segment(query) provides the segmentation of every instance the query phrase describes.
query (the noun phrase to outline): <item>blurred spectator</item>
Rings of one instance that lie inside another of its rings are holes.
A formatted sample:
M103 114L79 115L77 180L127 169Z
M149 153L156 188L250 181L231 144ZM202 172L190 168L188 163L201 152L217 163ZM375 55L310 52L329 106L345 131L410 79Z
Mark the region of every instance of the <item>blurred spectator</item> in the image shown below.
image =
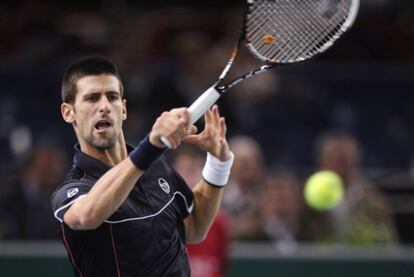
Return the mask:
M44 98L56 103L63 66L75 56L94 54L108 55L120 64L129 98L128 106L134 111L126 124L127 138L131 142L145 134L153 114L158 114L160 110L189 104L215 80L228 59L239 30L243 11L236 2L211 1L207 3L196 1L161 5L155 1L91 1L93 2L46 1L11 1L0 4L0 30L3 35L0 39L0 78L3 87L0 98L0 144L0 161L9 164L15 159L15 148L24 150L24 140L16 140L15 136L25 137L25 128L34 132L34 137L50 128L57 130L66 141L65 147L72 148L72 131L61 123L58 117L49 115L59 112L45 105ZM231 92L220 99L219 104L226 117L230 133L254 134L266 150L267 162L299 167L310 165L311 155L304 155L318 132L328 126L345 128L355 131L364 143L365 161L371 166L399 168L403 171L409 169L412 153L414 113L410 102L413 88L412 65L414 58L414 1L367 0L361 2L360 14L352 30L331 49L316 59L290 67L282 67L271 73L263 74L234 87ZM244 172L234 174L233 183L226 188L224 207L231 211L234 219L233 238L258 238L257 207L244 203L257 201L259 182L254 181L253 189L240 189L237 183L253 183L237 175L250 175ZM227 77L230 79L258 64L245 48ZM17 185L8 185L15 176L7 168L1 175L1 212L10 202L7 198ZM322 234L332 234L333 225L321 226L314 237L327 237ZM412 180L405 178L403 182L391 180L392 185L404 183L411 186ZM413 213L411 208L404 216L410 222ZM317 213L317 218L331 216L331 213ZM2 212L0 226L5 221L8 216ZM8 149L9 137L13 147ZM304 237L311 236L310 229ZM361 185L365 190L371 186Z
M299 182L293 174L281 172L272 172L266 179L259 199L260 215L262 222L263 233L265 234L267 239L273 241L279 250L283 252L289 252L295 249L297 242L300 226L301 214L303 205L301 199L301 192Z
M226 276L230 256L230 239L228 227L228 219L226 215L223 211L219 212L208 233L206 238L202 243L195 245L187 245L192 277L222 277ZM172 155L172 165L184 179L190 187L195 186L199 181L205 160L201 151L197 148L187 144L182 144L180 148L174 151Z
M336 207L332 211L320 213L313 211L314 217L310 217L307 225L304 231L304 236L313 241L330 241L355 245L384 244L389 244L397 242L397 238L392 216L392 212L385 198L377 188L362 176L360 164L361 161L359 145L355 138L348 134L339 132L331 132L325 134L318 139L316 143L316 156L317 170L330 170L335 172L342 178L345 188L345 196L343 201ZM315 220L316 216L320 220Z
M235 156L235 158L229 182L224 193L223 202L223 208L230 214L231 230L231 235L233 239L248 240L253 240L262 239L258 205L260 193L263 183L264 173L265 171L262 150L257 142L253 138L245 136L235 136L229 142L230 146Z
M32 240L45 239L57 239L57 228L50 228L56 221L50 211L50 197L56 185L60 183L67 168L67 162L65 153L56 147L47 145L40 145L34 147L23 164L19 173L19 176L12 181L3 184L0 188L0 231L2 239L28 239Z

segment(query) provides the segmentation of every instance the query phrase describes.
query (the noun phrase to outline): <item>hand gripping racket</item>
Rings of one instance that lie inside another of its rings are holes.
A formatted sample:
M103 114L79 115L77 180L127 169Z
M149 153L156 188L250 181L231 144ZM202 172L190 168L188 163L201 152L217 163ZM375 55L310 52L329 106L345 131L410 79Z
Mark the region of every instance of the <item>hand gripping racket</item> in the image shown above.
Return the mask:
M306 60L325 51L332 46L335 41L353 25L359 9L359 0L247 0L244 22L240 35L227 64L216 82L201 95L188 109L192 125L217 101L222 94L240 82L257 74L265 72L279 65L290 64ZM247 47L253 55L263 62L262 66L252 70L226 84L223 82L238 54L243 40ZM170 147L169 141L164 137L160 138L167 147Z

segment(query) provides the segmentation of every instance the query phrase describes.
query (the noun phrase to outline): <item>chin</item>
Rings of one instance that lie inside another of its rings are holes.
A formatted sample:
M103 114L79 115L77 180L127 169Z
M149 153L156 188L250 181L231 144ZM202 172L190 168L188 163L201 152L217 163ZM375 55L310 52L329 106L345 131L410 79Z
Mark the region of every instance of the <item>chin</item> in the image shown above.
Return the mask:
M99 150L109 150L114 148L116 143L116 139L115 137L111 137L111 138L104 139L100 138L94 138L90 141L89 142L93 147Z
M99 150L109 150L114 148L115 144L109 143L104 143L100 144L95 144L94 147Z

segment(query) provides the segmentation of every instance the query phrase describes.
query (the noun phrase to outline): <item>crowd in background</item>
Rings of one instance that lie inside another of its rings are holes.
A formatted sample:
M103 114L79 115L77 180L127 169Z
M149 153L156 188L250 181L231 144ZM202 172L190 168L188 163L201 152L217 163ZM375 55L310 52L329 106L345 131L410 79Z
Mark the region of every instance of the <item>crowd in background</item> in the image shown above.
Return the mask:
M324 55L306 63L280 69L245 82L234 89L219 101L220 108L227 120L231 147L236 157L229 185L226 189L221 212L206 243L211 252L226 253L232 240L273 242L280 251L292 251L302 242L343 243L358 245L413 243L414 237L414 184L410 173L414 142L413 81L414 43L414 8L410 1L369 1L365 0L354 29ZM0 239L53 239L57 237L54 218L49 205L50 193L61 181L71 161L72 149L75 140L71 127L63 122L60 115L60 80L67 65L78 57L93 54L106 55L118 65L123 77L128 105L128 119L125 125L127 141L134 145L146 134L155 118L164 110L189 104L214 81L226 62L237 35L243 11L231 1L224 8L218 3L209 5L174 5L155 8L150 1L143 7L124 1L94 1L89 4L55 4L51 1L17 1L0 4L0 77L2 88L0 96ZM346 186L346 197L335 210L322 212L313 210L303 202L302 190L306 177L316 170L333 170L341 176ZM203 165L204 156L195 149L183 146L176 151L168 153L173 164L191 186ZM243 51L232 75L236 76L259 63ZM203 269L208 258L192 260L192 268ZM228 258L224 255L211 263L225 267Z

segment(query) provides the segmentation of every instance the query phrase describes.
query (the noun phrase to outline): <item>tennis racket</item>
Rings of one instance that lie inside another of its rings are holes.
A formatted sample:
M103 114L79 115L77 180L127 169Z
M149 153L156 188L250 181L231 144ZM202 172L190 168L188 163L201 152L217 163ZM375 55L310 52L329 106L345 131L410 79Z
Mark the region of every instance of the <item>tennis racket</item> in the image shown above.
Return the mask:
M280 65L290 64L307 60L325 51L332 46L335 41L352 26L358 13L360 0L247 0L243 26L236 44L227 63L217 81L201 95L197 99L188 109L192 125L220 98L220 96L240 82L253 76L270 70ZM243 40L251 54L263 62L262 66L252 70L243 75L224 84L225 78L237 57ZM164 137L160 138L167 147L170 147L169 141Z

